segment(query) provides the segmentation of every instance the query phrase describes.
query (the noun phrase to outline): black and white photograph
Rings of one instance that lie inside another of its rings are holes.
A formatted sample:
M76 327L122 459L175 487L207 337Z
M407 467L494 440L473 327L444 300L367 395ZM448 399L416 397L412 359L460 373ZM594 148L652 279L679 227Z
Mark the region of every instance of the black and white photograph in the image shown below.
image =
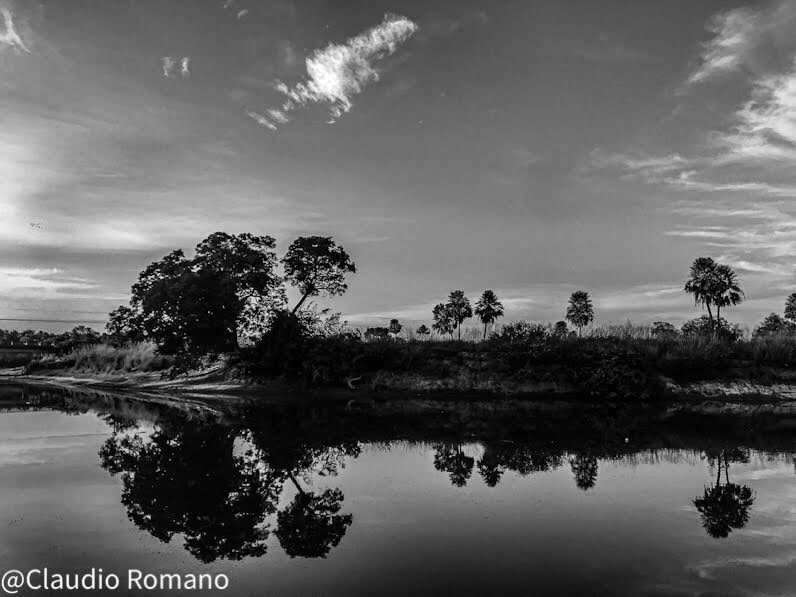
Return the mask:
M324 597L434 596L796 597L796 0L0 0L0 595Z

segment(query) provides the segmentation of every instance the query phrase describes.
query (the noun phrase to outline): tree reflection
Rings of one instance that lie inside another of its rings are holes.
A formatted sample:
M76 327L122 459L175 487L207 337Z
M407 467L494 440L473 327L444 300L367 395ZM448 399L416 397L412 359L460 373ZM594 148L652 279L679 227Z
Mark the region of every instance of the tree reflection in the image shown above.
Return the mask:
M312 445L271 434L261 449L249 434L241 434L233 428L184 420L176 420L157 426L149 436L130 432L128 426L118 420L113 434L100 449L102 466L122 480L122 502L132 523L167 544L175 535L183 535L186 550L202 562L211 562L220 558L234 560L266 554L269 534L268 518L276 513L277 527L275 534L290 557L325 557L341 540L352 520L352 515L341 515L343 495L339 489L327 489L317 495L302 489L296 477L308 479L311 474L334 475L347 457L356 457L360 450L358 444L326 448L322 445ZM278 513L279 500L288 479L298 490L295 500Z
M132 523L164 542L169 542L175 534L183 535L186 549L202 562L211 562L220 557L234 560L265 554L268 531L265 518L275 512L282 481L269 470L259 466L251 451L241 455L234 455L235 431L217 425L198 425L183 421L156 430L146 442L140 435L114 434L100 450L102 465L113 475L121 475L123 487L121 500Z
M478 471L485 483L490 487L495 487L501 479L505 471L512 471L524 476L532 473L553 470L561 466L564 460L562 452L556 449L505 442L485 444L483 453L477 464Z
M585 454L577 454L570 461L571 469L575 479L576 486L583 491L587 491L595 487L597 479L599 466L597 457Z
M468 456L463 452L461 444L438 444L435 448L434 465L437 470L448 473L452 484L458 487L464 487L472 474L475 462L474 458Z
M701 515L702 525L709 536L716 538L726 538L734 530L743 528L749 520L749 511L755 500L752 490L747 486L729 482L728 470L730 462L749 462L749 452L738 449L734 449L714 454L707 454L711 464L716 464L717 474L716 483L710 486L706 486L702 497L697 497L692 501ZM724 471L724 485L721 481L722 467Z

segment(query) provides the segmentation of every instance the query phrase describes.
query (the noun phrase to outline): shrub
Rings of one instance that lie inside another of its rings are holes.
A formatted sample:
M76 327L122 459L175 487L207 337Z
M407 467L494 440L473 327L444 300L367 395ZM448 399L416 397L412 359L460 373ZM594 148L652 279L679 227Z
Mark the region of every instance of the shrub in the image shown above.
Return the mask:
M531 345L543 342L549 337L549 331L545 326L538 324L534 324L523 321L519 321L506 324L501 327L500 331L492 334L491 339L503 344L518 345Z

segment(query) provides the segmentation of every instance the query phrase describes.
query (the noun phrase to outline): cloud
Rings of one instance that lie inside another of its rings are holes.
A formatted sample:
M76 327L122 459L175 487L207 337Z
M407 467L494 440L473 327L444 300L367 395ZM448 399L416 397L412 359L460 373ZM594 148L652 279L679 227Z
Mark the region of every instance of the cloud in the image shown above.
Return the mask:
M237 12L236 17L238 20L242 19L249 13L249 9L242 9Z
M763 161L796 162L796 59L789 71L781 74L767 75L754 82L751 97L734 115L735 125L729 133L715 135L714 141L718 147L724 151L723 161L729 164L741 161Z
M169 56L165 56L161 58L163 76L169 78L170 78L176 65L176 60ZM190 63L190 56L185 56L180 59L180 75L184 78L190 77L190 71L189 67Z
M761 13L747 8L737 8L714 16L707 28L714 36L704 44L699 67L688 77L688 84L694 84L699 83L716 76L736 70L742 63L744 57L756 42L761 24Z
M713 36L703 45L698 65L687 79L686 86L700 84L739 71L747 71L757 76L769 69L777 62L775 57L790 54L796 46L792 33L796 20L796 4L788 0L782 0L762 9L754 9L746 7L737 8L716 14L708 24L707 29Z
M312 103L328 104L332 122L352 109L354 96L360 94L368 84L379 80L380 75L374 63L392 54L418 30L417 24L405 17L388 14L381 23L341 44L330 44L322 49L316 50L305 60L307 75L306 80L297 83L291 87L281 81L276 80L274 88L287 98L279 109L271 109L281 117L271 120L261 114L255 120L271 129L288 121L287 113Z
M10 10L6 7L0 7L0 14L2 15L4 24L4 32L0 33L0 46L5 45L15 49L15 50L30 53L29 49L17 31L14 25L13 16Z
M34 296L38 298L59 294L65 291L84 290L92 289L97 286L81 278L76 278L65 276L56 268L36 268L0 267L0 289L6 297L23 296Z

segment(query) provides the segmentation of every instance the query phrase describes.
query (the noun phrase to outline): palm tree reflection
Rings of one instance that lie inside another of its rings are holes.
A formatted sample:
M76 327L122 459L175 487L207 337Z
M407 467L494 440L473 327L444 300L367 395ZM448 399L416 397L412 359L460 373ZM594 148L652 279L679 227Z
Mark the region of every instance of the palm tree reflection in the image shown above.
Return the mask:
M730 462L749 462L748 452L738 449L734 449L707 456L711 461L716 464L717 474L715 485L706 486L702 497L695 498L693 502L701 516L702 525L709 536L716 538L726 538L734 530L743 528L749 520L749 510L755 501L755 497L752 491L748 486L735 484L729 481L728 471ZM724 485L721 481L722 467L724 471Z

